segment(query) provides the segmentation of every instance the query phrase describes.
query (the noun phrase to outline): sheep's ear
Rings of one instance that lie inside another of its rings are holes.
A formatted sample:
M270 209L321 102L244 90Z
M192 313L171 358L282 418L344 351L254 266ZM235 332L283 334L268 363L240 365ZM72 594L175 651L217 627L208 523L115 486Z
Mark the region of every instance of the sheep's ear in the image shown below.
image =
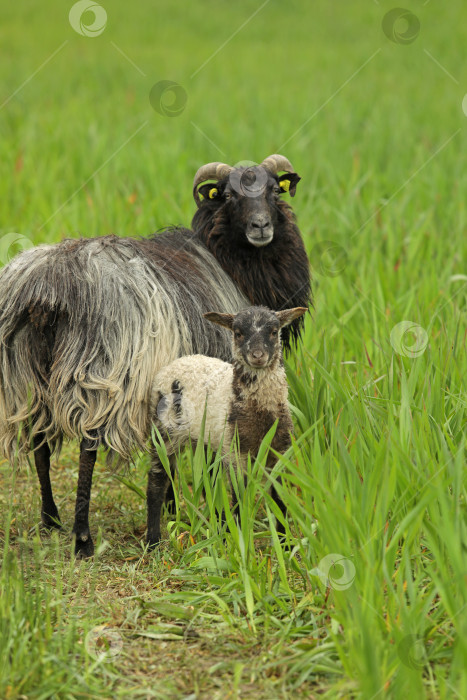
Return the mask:
M231 330L233 322L234 316L235 315L224 313L213 312L209 312L204 314L204 318L212 322L227 328Z
M286 309L281 311L275 312L279 320L281 328L289 324L294 320L307 312L309 308L303 307L294 307L296 308Z
M198 188L198 193L202 199L210 199L208 200L220 199L220 193L215 183L209 183L203 185Z
M279 185L282 192L288 192L292 198L294 197L296 192L296 187L301 178L297 173L285 173L285 174L278 176Z

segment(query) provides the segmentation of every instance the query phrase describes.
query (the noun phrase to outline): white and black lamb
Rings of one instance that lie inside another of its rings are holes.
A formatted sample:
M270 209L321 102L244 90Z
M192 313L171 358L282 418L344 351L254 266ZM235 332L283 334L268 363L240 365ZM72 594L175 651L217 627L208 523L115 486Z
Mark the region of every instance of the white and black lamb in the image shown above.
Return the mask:
M225 466L246 468L248 453L255 457L265 436L277 420L277 426L271 445L273 451L284 452L291 443L292 420L288 404L288 387L281 353L280 330L305 313L308 309L299 307L275 312L262 306L254 306L234 314L212 312L205 314L205 318L232 331L232 363L203 355L192 355L179 358L158 372L153 385L151 404L151 413L155 425L163 437L173 474L177 451L190 440L197 442L201 439L215 450L222 448ZM160 521L161 509L170 479L154 449L152 466L149 473L147 494L148 520L147 542L152 547L160 541ZM237 436L240 453L234 457L231 453L232 440ZM285 506L274 488L271 495L285 514ZM269 470L274 462L274 456L270 451L266 465ZM232 508L236 506L235 493L232 488ZM283 525L278 522L278 530L283 532Z

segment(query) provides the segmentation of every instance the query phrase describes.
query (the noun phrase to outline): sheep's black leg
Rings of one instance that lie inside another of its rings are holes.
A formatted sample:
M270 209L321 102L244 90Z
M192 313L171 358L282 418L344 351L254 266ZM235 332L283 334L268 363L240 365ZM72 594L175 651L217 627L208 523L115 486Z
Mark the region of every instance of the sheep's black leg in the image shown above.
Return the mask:
M147 497L147 532L146 541L150 548L155 547L159 542L161 538L160 526L161 510L169 486L171 486L169 477L157 454L154 454L152 458L152 465L148 474ZM170 456L170 461L172 474L174 466L174 456Z
M287 508L285 504L274 487L271 487L271 495L274 501L279 507L285 519L287 512ZM285 535L285 525L283 524L277 518L276 522L276 526L277 532L281 535ZM279 477L280 484L282 484L282 482Z
M172 482L170 482L167 489L165 497L165 503L167 510L170 515L175 515L176 513L175 496ZM204 498L206 498L205 487L204 489L204 485L202 490ZM205 447L205 457L207 463L207 447ZM172 476L174 472L173 463L172 465Z
M90 532L88 520L93 471L97 453L94 441L83 439L81 443L80 450L79 472L76 505L75 510L75 520L73 528L73 532L76 538L75 547L75 553L77 557L84 558L91 557L94 552L94 547Z
M170 515L174 515L176 513L175 498L172 482L169 482L166 492L165 497L165 504Z
M61 528L61 524L58 510L54 501L53 496L50 478L50 450L45 438L44 434L37 434L33 440L35 449L34 454L35 465L40 484L42 501L42 506L41 515L43 524L47 529L56 528Z

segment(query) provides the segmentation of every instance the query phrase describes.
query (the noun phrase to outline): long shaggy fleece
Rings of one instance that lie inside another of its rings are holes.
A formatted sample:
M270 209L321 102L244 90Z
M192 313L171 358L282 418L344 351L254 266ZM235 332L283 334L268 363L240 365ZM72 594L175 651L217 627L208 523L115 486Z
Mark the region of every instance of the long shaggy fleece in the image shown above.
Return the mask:
M111 448L125 459L130 459L133 448L144 449L148 434L149 402L154 377L161 366L182 355L198 353L230 359L230 340L228 332L205 321L201 314L219 308L234 312L248 305L247 300L222 268L195 235L186 230L172 230L148 240L123 239L113 236L94 239L66 240L55 246L44 245L25 251L0 272L0 448L11 460L29 449L33 435L43 433L52 448L59 449L63 436L90 439Z

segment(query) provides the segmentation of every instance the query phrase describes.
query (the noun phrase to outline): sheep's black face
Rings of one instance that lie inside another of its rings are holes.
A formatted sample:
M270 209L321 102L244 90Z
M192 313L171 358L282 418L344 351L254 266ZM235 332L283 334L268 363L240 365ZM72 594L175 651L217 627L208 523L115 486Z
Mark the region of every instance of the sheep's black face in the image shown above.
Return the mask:
M228 179L223 194L225 202L227 201L231 224L236 229L238 234L243 235L250 244L256 247L264 247L272 241L277 223L277 208L276 203L281 191L277 180L263 168L259 166L250 168L233 170Z
M232 325L233 337L233 354L235 359L253 368L263 368L269 366L281 353L280 338L280 322L276 313L260 307L254 307L241 312L234 316Z
M229 221L231 233L237 241L259 248L267 246L273 239L277 227L279 213L278 202L280 195L289 190L293 196L296 184L300 178L294 173L288 173L280 178L273 175L261 165L247 168L236 168L223 180L214 185L204 185L198 191L208 200L204 206L223 207L223 212Z

